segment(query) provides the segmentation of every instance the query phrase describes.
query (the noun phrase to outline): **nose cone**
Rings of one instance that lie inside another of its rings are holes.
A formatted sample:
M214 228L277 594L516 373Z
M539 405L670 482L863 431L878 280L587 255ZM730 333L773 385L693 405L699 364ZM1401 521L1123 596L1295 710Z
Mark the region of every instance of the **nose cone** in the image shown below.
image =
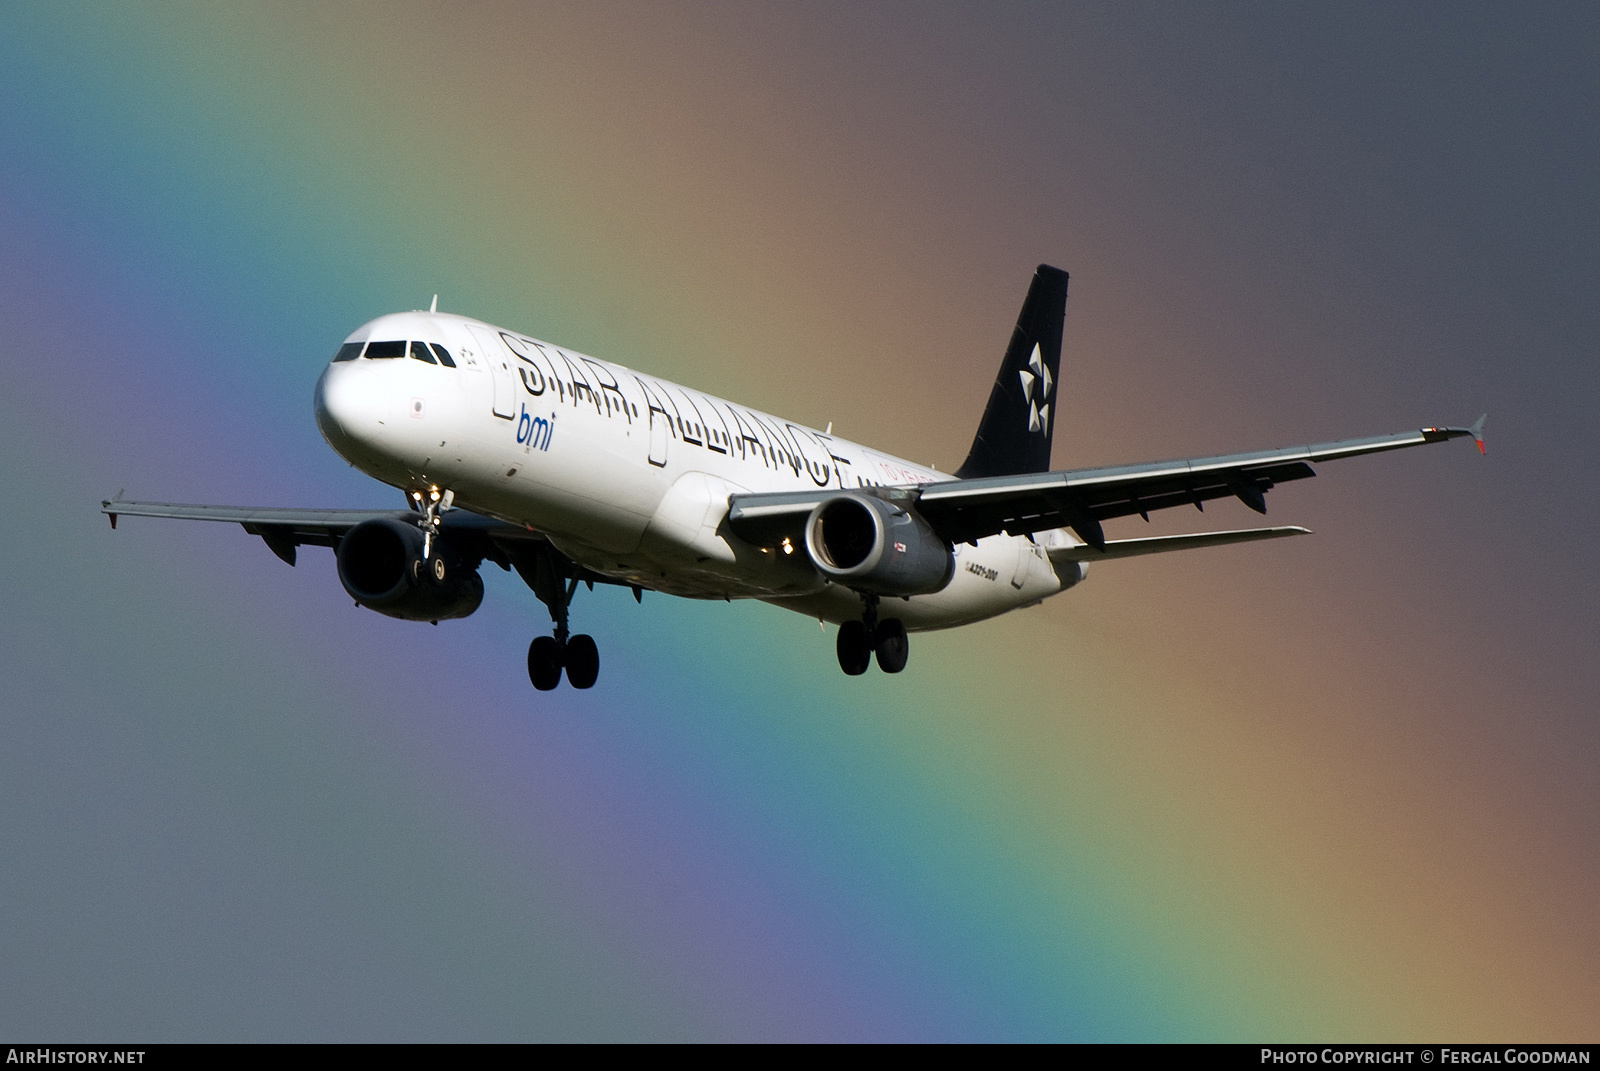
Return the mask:
M367 452L365 448L377 438L388 418L385 402L386 392L365 373L369 371L352 363L335 363L325 368L317 383L314 394L315 418L321 434L334 450L354 464Z

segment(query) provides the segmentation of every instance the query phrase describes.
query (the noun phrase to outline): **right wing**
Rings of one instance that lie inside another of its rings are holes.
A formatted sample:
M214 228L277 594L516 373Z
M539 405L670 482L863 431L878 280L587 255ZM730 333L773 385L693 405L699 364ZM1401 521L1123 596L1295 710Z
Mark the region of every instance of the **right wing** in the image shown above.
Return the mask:
M102 509L115 529L119 515L239 523L247 533L259 536L275 554L290 565L295 565L297 545L312 545L336 548L347 531L368 520L393 518L414 523L418 515L411 510L379 510L268 508L123 501L119 498L102 501ZM514 563L516 546L532 541L545 542L542 534L462 509L452 509L440 515L443 531L456 538L475 542L480 553L506 568Z

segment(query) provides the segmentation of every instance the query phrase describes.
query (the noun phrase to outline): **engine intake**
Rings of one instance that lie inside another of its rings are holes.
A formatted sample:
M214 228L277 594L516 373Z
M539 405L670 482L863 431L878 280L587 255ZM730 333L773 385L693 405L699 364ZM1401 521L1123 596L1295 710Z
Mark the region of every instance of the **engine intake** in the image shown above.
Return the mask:
M824 500L813 509L805 525L805 544L812 561L828 578L856 590L884 596L927 594L942 590L953 576L955 564L952 546L938 535L919 514L873 496L846 493Z
M484 585L475 568L465 565L443 539L435 539L432 558L424 559L424 534L417 526L395 519L373 519L355 526L341 539L336 556L339 577L347 593L361 605L391 617L407 620L430 621L467 617L482 603Z

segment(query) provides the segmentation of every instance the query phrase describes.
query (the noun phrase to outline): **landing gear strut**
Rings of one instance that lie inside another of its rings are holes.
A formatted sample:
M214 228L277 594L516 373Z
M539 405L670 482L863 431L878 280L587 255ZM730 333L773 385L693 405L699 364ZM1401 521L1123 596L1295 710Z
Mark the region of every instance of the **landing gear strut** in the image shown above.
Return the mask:
M594 640L586 634L569 635L568 609L579 583L577 576L568 580L556 572L549 557L541 556L535 572L534 592L549 608L554 624L554 635L534 638L528 650L528 673L534 687L544 692L558 687L564 668L568 680L574 688L589 689L596 682L599 669L599 654Z
M435 545L440 534L442 521L441 513L452 509L454 494L452 490L447 489L442 492L432 487L426 495L419 491L412 491L410 495L416 511L422 514L419 525L424 535L423 558L414 564L414 577L419 580L430 579L436 584L443 585L452 569L443 556L435 553Z
M413 508L423 516L420 525L424 533L424 558L432 561L432 543L439 533L441 524L441 513L452 509L454 495L453 490L446 489L442 493L436 488L432 488L426 496L421 491L412 491L410 496L415 504ZM436 578L441 581L444 579L442 573Z
M878 616L878 597L866 594L863 598L863 619L843 622L839 630L836 647L840 667L848 675L856 676L867 672L875 653L880 669L887 673L899 673L906 667L909 651L909 641L903 622L892 618L880 620Z

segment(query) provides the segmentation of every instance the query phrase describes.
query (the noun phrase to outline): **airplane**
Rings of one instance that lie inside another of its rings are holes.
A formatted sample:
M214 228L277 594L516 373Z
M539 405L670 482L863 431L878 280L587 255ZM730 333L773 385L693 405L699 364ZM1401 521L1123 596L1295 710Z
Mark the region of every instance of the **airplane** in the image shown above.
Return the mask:
M301 544L333 548L340 582L356 604L395 618L436 623L473 614L485 595L479 568L487 561L518 574L550 612L553 633L532 639L526 665L535 689L594 686L600 657L592 637L570 632L570 609L580 585L610 584L698 599L755 599L836 624L837 661L845 674L903 671L911 633L965 625L1039 603L1084 581L1090 562L1309 534L1298 525L1109 540L1102 522L1231 496L1264 515L1266 493L1280 483L1314 476L1316 463L1470 436L1484 452L1483 417L1471 427L1440 427L1273 450L1091 469L1051 470L1068 274L1041 264L1033 277L968 455L952 475L808 427L472 318L430 310L381 315L348 335L316 382L313 411L322 436L349 464L406 495L405 510L280 509L105 500L101 505L115 529L119 515L236 522L292 567Z

